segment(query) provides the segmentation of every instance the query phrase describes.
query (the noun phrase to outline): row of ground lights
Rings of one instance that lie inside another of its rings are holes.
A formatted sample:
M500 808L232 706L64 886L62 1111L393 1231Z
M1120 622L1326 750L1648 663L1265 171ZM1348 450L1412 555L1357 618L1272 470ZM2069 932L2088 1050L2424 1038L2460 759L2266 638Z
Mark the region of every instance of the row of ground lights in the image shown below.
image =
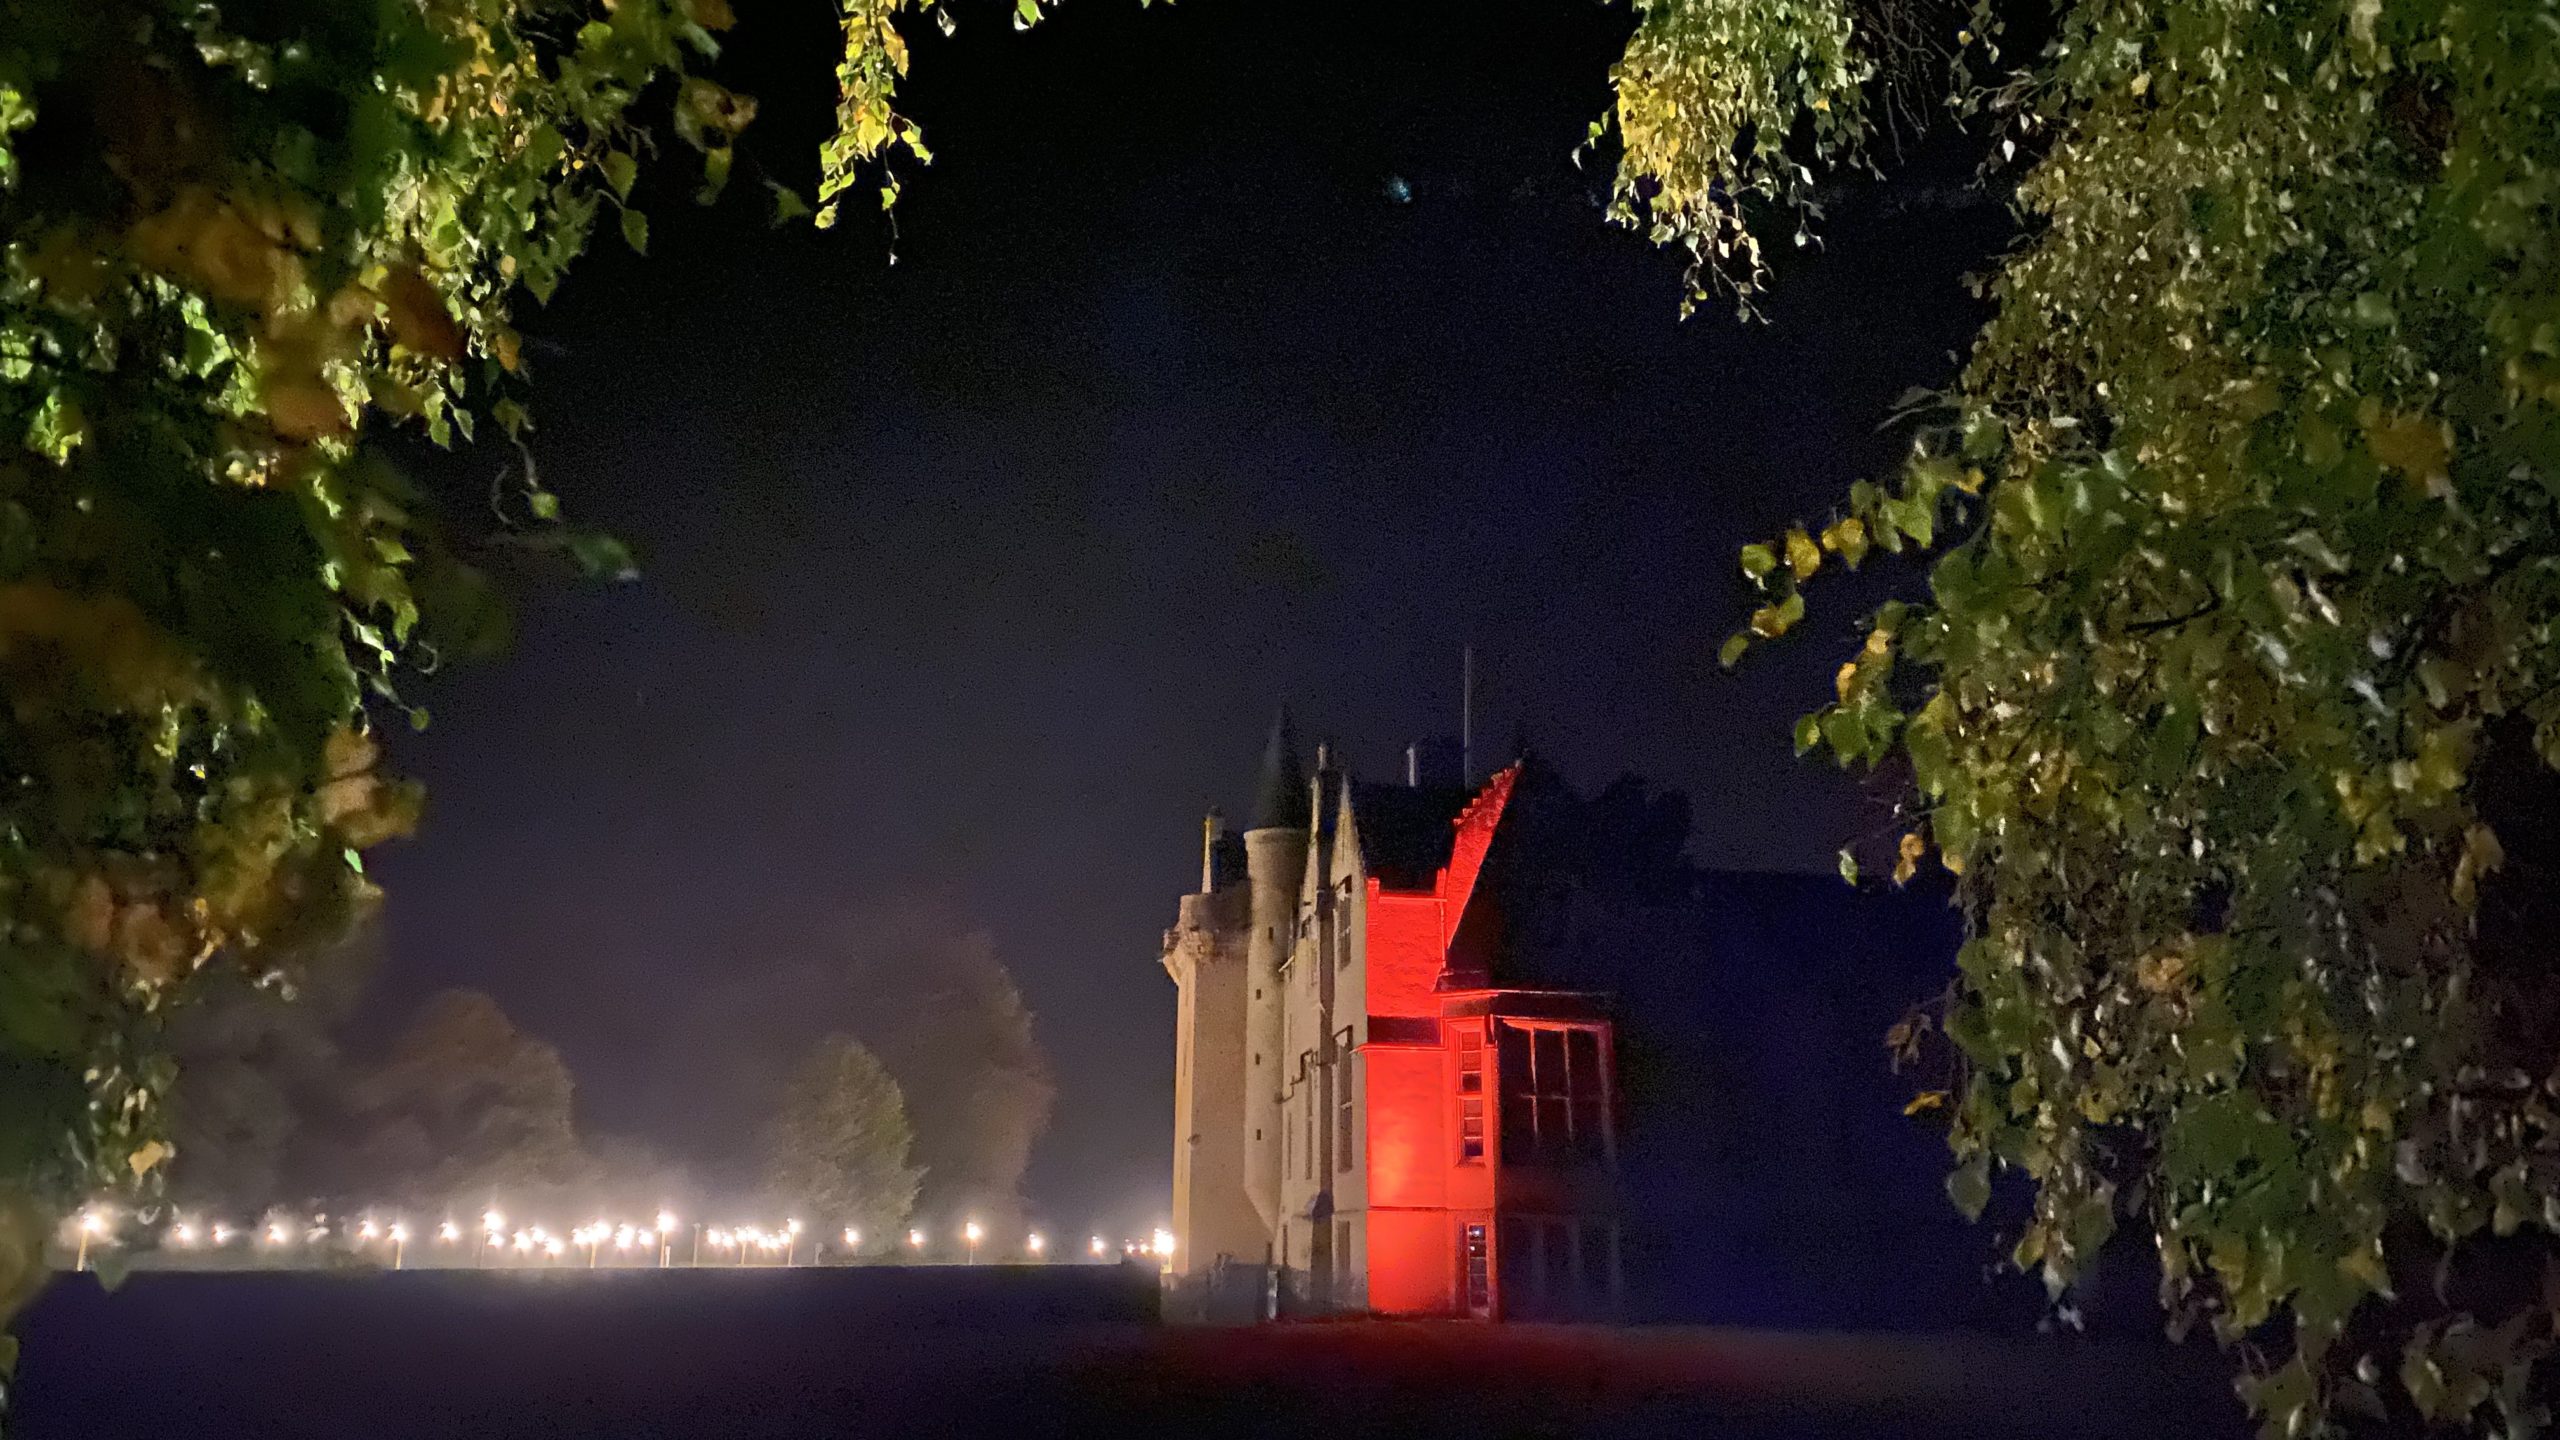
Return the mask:
M584 1250L587 1267L595 1268L608 1243L618 1256L653 1255L658 1268L672 1267L680 1228L677 1217L661 1210L649 1226L598 1220L559 1236L538 1225L508 1231L505 1214L494 1208L485 1213L472 1255L476 1266L498 1259L557 1261ZM791 1218L779 1228L693 1225L689 1266L700 1266L706 1244L717 1262L745 1266L760 1254L776 1265L796 1265L803 1225ZM389 1248L394 1269L402 1268L413 1233L404 1220L381 1224L366 1218L353 1230L357 1250ZM243 1233L222 1222L203 1226L183 1220L169 1227L163 1247L186 1250L226 1246ZM333 1231L324 1221L305 1226L275 1220L265 1227L259 1239L271 1251L324 1242ZM114 1223L106 1211L91 1207L79 1216L76 1268L86 1270L91 1243L114 1243ZM1147 1241L1123 1241L1123 1256L1171 1259L1175 1242L1171 1232L1159 1229ZM974 1219L963 1224L958 1236L973 1264L987 1233ZM449 1247L463 1243L464 1230L450 1219L437 1226L433 1243ZM1036 1260L1046 1258L1047 1237L1034 1231L1024 1238L1023 1253ZM930 1241L926 1230L910 1229L905 1237L910 1250L921 1255ZM844 1254L857 1253L863 1241L860 1230L843 1230ZM1089 1240L1089 1254L1107 1259L1110 1244L1098 1234ZM813 1239L809 1255L814 1264L820 1248Z

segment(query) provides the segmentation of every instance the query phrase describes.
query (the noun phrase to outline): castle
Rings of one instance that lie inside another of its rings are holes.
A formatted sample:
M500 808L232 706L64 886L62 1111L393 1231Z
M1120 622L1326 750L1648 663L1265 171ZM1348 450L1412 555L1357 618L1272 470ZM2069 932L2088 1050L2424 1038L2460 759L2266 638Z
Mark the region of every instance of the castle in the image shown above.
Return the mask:
M1251 825L1236 837L1213 811L1205 825L1199 891L1182 897L1161 958L1178 989L1174 1174L1175 1270L1200 1277L1224 1264L1274 1267L1287 1305L1306 1311L1493 1318L1565 1318L1614 1314L1623 1288L1617 1196L1617 1094L1614 1026L1599 995L1536 983L1541 884L1535 846L1520 845L1524 763L1475 784L1445 747L1414 746L1403 785L1355 781L1321 747L1306 774L1284 710L1269 739Z

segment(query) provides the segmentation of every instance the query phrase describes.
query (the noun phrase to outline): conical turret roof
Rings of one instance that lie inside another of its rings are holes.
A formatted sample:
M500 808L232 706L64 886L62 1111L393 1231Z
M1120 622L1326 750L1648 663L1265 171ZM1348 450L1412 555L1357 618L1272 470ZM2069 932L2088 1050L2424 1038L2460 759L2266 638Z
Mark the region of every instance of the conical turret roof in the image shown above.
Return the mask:
M1283 703L1278 712L1264 753L1257 789L1253 828L1305 829L1308 823L1310 798L1306 780L1298 758L1296 737L1288 707Z

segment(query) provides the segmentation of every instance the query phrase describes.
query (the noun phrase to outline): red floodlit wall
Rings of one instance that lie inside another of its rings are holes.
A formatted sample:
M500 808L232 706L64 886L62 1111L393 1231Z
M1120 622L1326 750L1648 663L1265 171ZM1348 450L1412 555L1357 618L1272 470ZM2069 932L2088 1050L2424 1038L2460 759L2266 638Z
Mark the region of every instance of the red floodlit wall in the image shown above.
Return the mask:
M1381 892L1375 878L1371 878L1366 899L1366 929L1367 1013L1374 1016L1421 1017L1439 1014L1437 988L1447 952L1437 896Z
M1443 1052L1438 1048L1374 1045L1366 1046L1368 1201L1372 1207L1439 1207L1448 1204L1449 1142L1443 1124Z
M1445 1315L1459 1311L1455 1209L1488 1210L1493 1192L1490 1165L1459 1163L1455 1148L1455 1056L1445 1035L1430 1043L1408 1028L1398 1043L1373 1040L1363 1051L1366 1063L1368 1306L1384 1314ZM1477 879L1517 773L1516 767L1498 774L1457 819L1450 864L1439 872L1432 892L1384 892L1374 877L1368 882L1365 915L1366 1011L1372 1018L1437 1021L1443 1013L1450 940Z
M1455 1308L1451 1280L1455 1257L1442 1242L1446 1221L1450 1142L1443 1125L1444 1052L1436 1046L1372 1044L1365 1048L1368 1187L1368 1306L1386 1314L1443 1314Z
M1369 1253L1367 1308L1376 1314L1410 1316L1445 1316L1457 1314L1456 1244L1449 1212L1441 1209L1388 1211L1372 1208L1367 1215Z

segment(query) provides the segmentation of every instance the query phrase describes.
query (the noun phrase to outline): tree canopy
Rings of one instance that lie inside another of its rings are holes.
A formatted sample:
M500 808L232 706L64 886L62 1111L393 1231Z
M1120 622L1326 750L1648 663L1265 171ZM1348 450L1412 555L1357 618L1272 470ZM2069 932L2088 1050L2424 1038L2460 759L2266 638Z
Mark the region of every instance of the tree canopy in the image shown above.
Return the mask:
M361 855L414 823L419 792L381 771L377 723L427 718L400 698L399 680L470 644L485 590L431 503L365 445L382 426L412 427L441 444L470 439L484 421L512 439L532 424L517 306L547 300L598 227L646 248L634 184L669 132L694 155L702 197L719 194L756 103L712 79L730 0L257 0L219 8L177 0L8 0L0 5L0 591L0 748L10 779L0 804L0 1259L0 1296L32 1284L45 1218L102 1184L149 1189L167 1156L165 1015L212 966L258 975L339 929L373 899ZM916 127L892 108L908 55L895 25L912 0L843 0L837 131L822 147L813 197L771 184L775 218L831 223L872 160L926 157ZM570 529L529 468L495 502L518 537L609 575L630 570L611 540Z
M914 1139L899 1086L875 1054L849 1036L838 1034L821 1039L794 1067L761 1136L766 1189L783 1205L814 1205L825 1233L848 1227L869 1238L864 1243L889 1243L912 1209L924 1172L908 1162Z
M1057 1090L1017 984L984 931L953 932L927 909L879 917L859 947L847 981L861 1008L857 1028L897 1079L916 1132L916 1158L924 1171L918 1206L936 1219L975 1217L1000 1230L1015 1228L1024 1207L1021 1186L1034 1144L1047 1126Z
M1932 552L1926 596L1872 614L1797 746L1908 774L1908 827L1892 857L1898 879L1933 855L1958 876L1969 936L1942 1025L1956 1046L1950 1195L1979 1214L2002 1170L2031 1179L2035 1206L2015 1253L2060 1295L2122 1222L2156 1237L2170 1309L2249 1352L2244 1391L2275 1435L2385 1415L2525 1435L2545 1421L2554 1314L2542 1282L2560 1220L2560 1035L2544 888L2509 841L2542 830L2560 745L2560 212L2560 39L2544 6L2516 0L1985 4L1948 19L1955 106L2015 175L2024 238L1987 278L1993 316L1952 385L1910 401L1914 448L1901 474L1851 486L1838 509L1740 557L1767 599L1725 658L1804 622L1807 580L1878 550ZM1805 166L1867 159L1877 62L1893 31L1847 0L1652 0L1617 77L1621 212L1696 255L1699 292L1758 283L1760 228L1810 220Z

